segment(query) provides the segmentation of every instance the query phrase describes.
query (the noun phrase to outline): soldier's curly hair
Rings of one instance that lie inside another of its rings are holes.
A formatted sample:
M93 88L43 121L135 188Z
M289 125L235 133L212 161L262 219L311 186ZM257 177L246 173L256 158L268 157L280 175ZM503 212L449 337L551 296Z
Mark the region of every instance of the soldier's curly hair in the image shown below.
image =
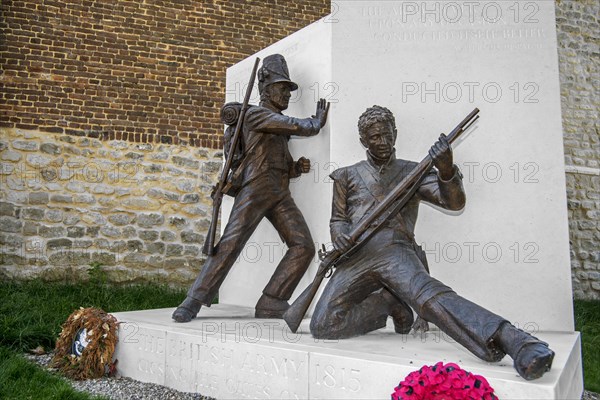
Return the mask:
M374 105L366 110L359 118L358 123L358 127L361 138L365 137L367 130L370 126L377 122L389 122L392 126L394 133L395 137L397 133L395 122L395 118L393 114L388 108L376 105Z

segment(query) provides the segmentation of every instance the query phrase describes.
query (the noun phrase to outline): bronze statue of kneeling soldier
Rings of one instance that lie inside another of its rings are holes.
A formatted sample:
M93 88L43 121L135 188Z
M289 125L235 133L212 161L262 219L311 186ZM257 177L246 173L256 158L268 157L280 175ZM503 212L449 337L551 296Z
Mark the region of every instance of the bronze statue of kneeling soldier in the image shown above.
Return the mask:
M392 316L395 332L406 335L413 328L427 330L425 321L431 322L478 357L489 362L499 362L507 353L514 361L514 367L522 377L528 380L539 378L550 369L554 355L546 343L515 327L505 319L458 295L449 287L429 275L423 251L415 243L414 230L417 219L419 203L423 201L450 210L460 210L466 205L460 170L453 163L453 154L448 138L443 134L430 150L427 158L419 164L396 158L394 149L397 133L394 116L386 107L372 106L361 115L358 122L360 141L367 150L367 159L350 166L338 169L331 174L334 184L330 230L335 254L347 254L357 242L364 242L350 256L335 263L336 268L318 302L310 323L312 336L322 339L343 339L365 334L385 326L388 316ZM414 178L417 182L402 200L403 206L380 218L377 230L367 231L357 238L356 227L364 223L365 216L372 214L379 205L390 200L389 196L392 189L423 165L427 164L426 159L436 167ZM293 330L297 329L299 321L291 323L288 319L297 303L283 316ZM413 309L419 317L415 326Z
M210 306L225 278L250 237L262 219L267 218L277 231L288 248L255 307L255 317L260 318L280 318L289 306L288 301L308 267L315 253L314 243L304 217L292 198L289 187L290 179L310 171L310 161L302 157L297 162L293 160L288 148L290 136L316 136L326 123L329 104L321 98L317 104L315 116L308 118L295 118L281 114L288 108L291 92L298 89L298 85L290 80L287 64L283 56L275 54L265 58L258 72L260 102L259 106L248 106L249 89L239 115L227 162L237 157L235 169L228 178L227 186L219 185L216 195L220 196L222 189L235 196L232 211L222 236L216 246L208 245L205 252L209 255L197 279L189 290L186 298L173 313L172 318L178 322L187 322L196 317L202 305ZM214 236L218 214L218 206L213 214L211 231ZM248 87L252 89L258 58ZM236 134L241 136L239 146L236 140Z

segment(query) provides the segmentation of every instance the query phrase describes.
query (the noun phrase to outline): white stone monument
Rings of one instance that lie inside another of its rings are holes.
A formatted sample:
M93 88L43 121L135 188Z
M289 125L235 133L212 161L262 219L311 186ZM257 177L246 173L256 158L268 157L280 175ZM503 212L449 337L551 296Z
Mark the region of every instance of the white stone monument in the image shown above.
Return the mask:
M300 87L285 114L301 117L313 115L317 98L324 97L332 102L328 124L317 137L290 140L290 149L295 158L306 156L313 162L313 172L292 182L292 193L318 244L330 242L328 227L331 197L329 173L339 166L350 165L366 157L359 143L356 125L359 115L373 103L390 108L396 116L398 131L397 156L419 161L441 132L447 132L475 107L482 109L478 126L455 146L455 161L462 169L468 202L463 212L450 214L422 205L416 235L427 252L432 274L461 294L547 341L556 354L552 370L539 380L527 383L515 373L509 356L496 365L482 362L436 329L424 337L397 336L390 327L359 338L331 342L313 340L304 321L299 335L292 334L282 320L255 320L252 309L285 250L275 230L265 221L260 225L221 288L219 305L202 309L198 318L184 325L170 321L171 309L115 314L123 322L117 354L122 375L221 398L386 398L409 372L438 361L455 362L470 371L486 376L500 398L579 399L583 390L579 334L574 332L555 26L553 2L433 1L334 1L331 15L255 54L260 57L279 52L287 58L291 77ZM226 101L241 100L255 55L228 69ZM296 294L310 282L318 265L316 258ZM223 227L232 203L224 203L222 223ZM255 88L253 103L258 103L258 92Z
M290 73L291 80L299 85L298 90L292 92L289 108L283 112L290 116L305 118L315 114L317 101L320 97L335 100L337 89L331 78L331 25L324 19L287 37L228 69L226 87L226 101L243 101L255 57L263 58L271 54L281 53L286 59ZM332 124L328 123L317 136L306 138L292 137L289 143L290 151L295 160L303 156L311 160L311 172L293 180L290 185L293 198L303 214L311 231L316 246L322 243L330 243L328 227L332 192L332 185L328 176L336 168L329 162L332 145L330 131ZM276 231L265 218L250 239L219 292L219 303L254 307L264 288L287 249ZM298 286L298 293L309 284L316 271L319 259L315 257L308 272ZM225 227L234 200L228 196L223 202L221 222L221 230ZM251 104L259 104L259 93L256 83L251 100Z

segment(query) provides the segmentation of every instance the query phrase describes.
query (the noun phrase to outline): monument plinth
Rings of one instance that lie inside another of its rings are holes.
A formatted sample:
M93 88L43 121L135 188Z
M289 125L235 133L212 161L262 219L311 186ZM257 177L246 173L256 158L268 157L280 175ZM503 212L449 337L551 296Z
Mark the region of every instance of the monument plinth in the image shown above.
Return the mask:
M220 399L244 398L265 399L386 399L405 376L425 365L432 365L439 361L456 363L465 370L486 377L500 399L558 399L580 400L583 387L581 375L580 341L578 333L540 332L537 337L550 343L556 354L552 370L536 381L528 382L520 378L512 366L512 361L508 356L499 363L489 364L476 358L447 336L435 329L424 336L396 335L390 320L386 328L357 338L342 340L316 340L308 332L308 320L304 321L298 333L292 333L282 320L254 319L254 307L216 305L208 309L203 309L203 316L185 324L177 324L169 319L173 309L164 309L118 313L114 314L122 323L120 327L120 341L117 347L118 369L120 374L138 380L160 384L185 392L195 392Z

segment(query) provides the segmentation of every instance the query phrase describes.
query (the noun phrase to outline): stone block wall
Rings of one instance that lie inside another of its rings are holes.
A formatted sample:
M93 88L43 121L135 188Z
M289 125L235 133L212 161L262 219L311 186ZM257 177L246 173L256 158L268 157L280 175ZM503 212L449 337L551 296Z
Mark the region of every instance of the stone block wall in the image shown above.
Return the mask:
M0 277L5 278L26 278L39 277L51 280L74 280L87 278L89 267L99 263L112 281L121 282L152 281L186 286L194 279L204 260L201 249L210 220L211 204L209 195L213 182L218 178L222 157L222 151L186 146L110 141L12 128L0 128L0 185L3 189L0 204Z
M600 299L600 17L600 3L596 0L569 1L561 0L556 2L556 13L562 108L565 154L571 249L571 258L574 294L577 298Z

